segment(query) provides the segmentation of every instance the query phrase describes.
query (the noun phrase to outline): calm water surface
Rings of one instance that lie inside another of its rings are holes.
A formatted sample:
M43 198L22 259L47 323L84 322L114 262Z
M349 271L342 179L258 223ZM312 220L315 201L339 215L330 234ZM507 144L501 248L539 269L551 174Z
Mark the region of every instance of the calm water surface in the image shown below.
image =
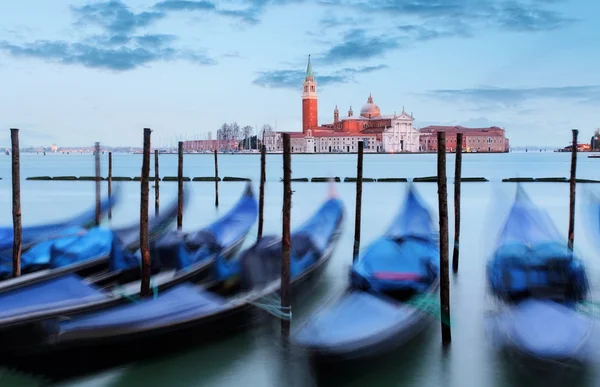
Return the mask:
M554 377L552 381L541 381L540 376L526 370L514 368L491 347L484 332L484 313L491 309L492 300L485 292L485 267L496 232L514 193L515 184L499 182L504 177L542 177L569 176L570 155L565 153L514 153L492 155L468 154L463 157L463 176L485 176L490 183L464 183L462 189L461 261L459 274L451 277L452 344L450 350L442 350L439 328L437 323L408 349L391 355L385 361L323 379L314 377L299 357L283 358L278 343L276 324L240 334L223 341L158 360L138 363L66 383L60 386L116 387L127 386L365 386L441 386L462 387L495 386L600 385L600 375L592 368L578 383ZM23 224L44 223L93 206L94 182L22 181ZM346 223L337 250L325 273L308 298L294 309L294 320L298 323L312 310L344 288L352 254L355 184L339 183L336 188L346 205ZM407 187L404 183L364 183L361 246L365 246L383 232L402 202ZM220 208L214 208L214 183L191 182L192 196L184 216L184 230L192 230L207 224L228 210L238 199L245 184L235 182L219 183ZM405 177L436 175L436 155L365 155L364 177ZM31 155L23 154L21 176L94 175L93 155ZM356 155L294 155L292 161L293 177L338 176L342 178L356 175ZM568 222L568 184L559 183L525 184L525 189L539 205L546 209L566 237ZM595 296L600 277L598 246L592 243L584 216L586 192L600 189L590 185L579 184L575 247L585 260ZM268 155L265 215L265 233L279 234L281 229L282 185L279 180L282 175L282 155ZM327 193L327 184L311 183L294 183L293 188L292 228L305 220L321 203ZM219 155L219 175L249 177L257 182L259 175L259 158L255 155ZM113 226L139 221L139 183L122 182L124 200L113 213ZM11 221L10 157L0 157L0 215L7 226ZM185 155L183 173L187 176L210 176L214 170L212 155ZM141 155L113 155L114 176L140 176ZM599 161L579 154L578 178L600 179ZM0 386L38 386L40 381L0 369ZM437 187L435 183L418 183L417 188L437 217ZM176 176L176 155L162 155L160 161L161 176ZM176 183L164 182L160 185L162 203L176 199ZM594 332L592 360L595 367L600 361L600 334ZM448 155L448 177L453 178L454 155ZM450 241L453 234L453 208L450 204ZM246 242L252 244L256 232L255 227ZM106 177L107 156L103 155L103 170ZM452 204L452 186L449 186L449 203Z

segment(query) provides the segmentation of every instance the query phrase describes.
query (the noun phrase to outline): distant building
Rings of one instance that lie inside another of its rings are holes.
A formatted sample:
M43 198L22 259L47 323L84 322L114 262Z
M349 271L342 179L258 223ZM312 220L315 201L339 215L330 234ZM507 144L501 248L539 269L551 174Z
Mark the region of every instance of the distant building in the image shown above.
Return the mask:
M590 149L594 151L596 151L600 150L600 129L596 129L593 136L591 138L590 145Z
M232 140L199 140L183 141L183 150L186 152L197 152L212 151L216 150L221 151L238 150L239 141L234 139Z
M505 130L501 128L494 126L487 128L469 128L461 126L429 126L420 129L420 150L423 152L437 152L437 133L441 131L446 132L446 148L448 152L454 152L456 149L456 133L463 133L463 139L462 148L464 152L509 152L509 140L505 136Z
M356 152L358 148L358 141L364 141L364 152L418 152L420 132L413 127L414 117L403 109L400 114L386 115L381 115L379 107L374 102L371 94L361 108L360 115L355 116L351 106L346 117L340 117L337 105L333 112L333 123L318 125L318 102L317 83L314 76L309 55L303 87L302 100L302 132L288 132L290 136L292 152L297 153L341 153ZM265 133L265 145L268 152L282 152L282 132L269 131Z

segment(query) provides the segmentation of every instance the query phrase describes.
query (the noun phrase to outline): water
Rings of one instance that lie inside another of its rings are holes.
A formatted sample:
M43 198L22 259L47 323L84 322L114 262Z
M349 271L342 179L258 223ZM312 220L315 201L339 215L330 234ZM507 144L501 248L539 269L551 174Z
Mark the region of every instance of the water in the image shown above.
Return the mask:
M485 335L483 319L492 299L485 293L485 266L497 228L514 193L515 184L499 182L504 177L569 177L570 155L565 153L513 153L509 154L466 154L463 158L463 176L484 176L490 183L463 183L462 190L461 261L458 276L451 276L452 345L448 351L442 350L439 328L437 323L407 351L401 351L376 364L325 380L316 380L297 358L285 363L279 351L275 325L240 334L223 341L157 360L130 365L66 383L60 386L116 387L127 386L336 386L448 386L455 387L484 386L505 387L524 383L529 386L562 385L565 380L540 381L539 376L525 370L515 371L491 347ZM94 182L22 181L23 224L44 223L88 208L93 204ZM346 221L339 245L332 260L309 300L293 309L296 323L344 287L352 255L355 184L339 182L337 189L346 205ZM365 183L363 189L362 235L361 246L365 246L383 232L404 198L406 183ZM225 182L219 184L220 208L214 208L214 183L192 182L192 197L184 216L184 230L192 230L208 223L229 209L238 200L245 183ZM365 155L364 177L405 177L436 175L436 155ZM21 177L47 175L94 175L93 155L33 155L23 154L21 160ZM294 155L292 160L293 177L338 176L342 178L356 175L356 155ZM546 208L566 238L568 223L568 184L562 183L524 184L526 190L539 205ZM281 232L282 186L282 155L268 155L267 160L267 179L265 201L265 234ZM292 229L318 208L327 193L327 183L293 183ZM577 251L586 262L592 287L600 280L597 246L590 237L582 208L578 205L575 242ZM255 155L219 155L219 175L259 178L259 158ZM124 201L113 211L113 224L120 225L139 221L139 182L122 182ZM11 220L10 156L0 160L0 213L7 226ZM210 176L214 172L213 155L185 155L184 176ZM113 155L114 176L140 176L141 155ZM599 161L579 154L578 178L600 179ZM0 370L0 386L37 386L38 382L25 376ZM418 183L418 190L437 217L437 187L435 183ZM176 176L177 160L175 155L161 155L161 176ZM161 182L161 202L165 203L176 198L176 183ZM592 386L600 384L600 375L594 369L577 385ZM584 205L587 191L596 190L595 185L579 184L578 203ZM449 185L450 241L453 235L452 185ZM448 155L448 178L453 178L454 155ZM103 173L106 177L107 157L103 155ZM600 347L596 331L593 340L595 349ZM600 352L592 354L597 364L600 358ZM253 243L253 238L249 237L245 244Z

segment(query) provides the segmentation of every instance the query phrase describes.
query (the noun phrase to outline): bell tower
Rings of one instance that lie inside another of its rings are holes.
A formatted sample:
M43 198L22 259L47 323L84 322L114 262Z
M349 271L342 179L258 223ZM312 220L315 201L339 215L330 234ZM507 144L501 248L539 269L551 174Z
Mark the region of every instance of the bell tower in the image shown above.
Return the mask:
M318 107L317 84L314 78L309 54L305 78L303 82L302 105L302 113L303 133L306 134L308 129L318 127Z

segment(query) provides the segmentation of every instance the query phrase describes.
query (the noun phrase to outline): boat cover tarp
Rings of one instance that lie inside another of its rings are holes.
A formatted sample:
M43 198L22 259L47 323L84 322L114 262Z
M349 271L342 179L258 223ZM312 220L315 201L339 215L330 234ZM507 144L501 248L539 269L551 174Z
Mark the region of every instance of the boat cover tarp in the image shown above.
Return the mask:
M316 313L298 330L293 334L293 341L297 344L306 348L314 347L323 348L333 348L337 346L349 345L354 346L364 345L375 337L379 341L383 335L390 334L407 320L416 311L412 306L389 302L373 294L360 291L353 291L344 295L326 308L322 309Z
M99 289L92 285L83 284L81 277L71 274L26 286L22 288L0 293L0 319L16 316L28 312L39 312L52 309L58 307L75 306L105 299L109 297Z
M121 270L140 266L133 253L126 251L113 230L100 227L96 227L88 230L79 229L80 233L73 232L71 236L45 241L37 244L23 254L21 258L22 273L28 273L44 269L53 269L103 257L109 257L109 269L114 270ZM8 278L12 272L12 264L0 264L0 278Z
M52 238L65 233L65 229L78 228L88 228L93 226L95 221L95 206L74 217L64 221L46 225L28 226L22 228L22 241L23 247L45 239ZM0 227L0 250L9 255L11 254L13 243L13 226L9 227ZM117 202L119 190L109 197L105 198L101 201L101 214L105 213ZM3 250L9 250L8 252Z
M292 279L303 273L321 257L343 218L343 202L336 198L330 198L301 226L291 233L290 244L291 249L290 258L290 274ZM282 251L281 237L265 236L253 246L242 253L239 260L228 262L219 261L217 266L223 276L232 274L236 271L240 273L240 280L243 288L251 288L265 285L281 276Z
M369 245L353 266L351 272L351 285L358 289L380 291L380 292L406 290L420 292L425 292L439 276L439 249L434 239L435 231L431 216L411 185L403 207L398 213L384 236Z
M153 254L156 254L157 260L161 266L182 270L222 252L244 238L256 220L258 212L258 205L249 184L245 192L233 208L214 222L198 231L187 234L180 231L169 232L159 239L153 249Z
M397 214L388 228L385 233L388 238L393 239L404 238L409 236L428 240L437 238L434 223L431 214L428 209L423 203L412 184L409 186L407 195L403 206Z
M498 246L487 267L487 276L493 292L497 295L503 297L509 297L530 292L560 293L568 299L579 299L585 297L589 289L587 276L583 264L568 247L566 241L560 235L546 213L539 208L531 201L523 190L519 188L513 205L510 211L505 225L498 239Z
M587 354L586 341L592 331L594 323L592 319L579 313L573 306L565 305L547 300L527 299L513 306L496 316L489 317L487 323L488 335L493 343L501 347L511 347L532 356L559 360L564 359L583 360Z
M200 317L225 308L226 300L189 283L183 283L158 295L156 299L152 298L144 299L136 303L130 303L90 314L78 316L66 321L59 322L55 328L62 337L71 333L75 334L87 331L93 331L97 334L105 330L118 329L133 330L156 327L166 324L180 322L187 319Z
M352 268L351 281L353 287L365 290L371 289L382 292L400 290L411 290L417 292L425 292L439 276L439 250L434 242L417 239L406 239L399 243L386 238L380 238L371 244Z

